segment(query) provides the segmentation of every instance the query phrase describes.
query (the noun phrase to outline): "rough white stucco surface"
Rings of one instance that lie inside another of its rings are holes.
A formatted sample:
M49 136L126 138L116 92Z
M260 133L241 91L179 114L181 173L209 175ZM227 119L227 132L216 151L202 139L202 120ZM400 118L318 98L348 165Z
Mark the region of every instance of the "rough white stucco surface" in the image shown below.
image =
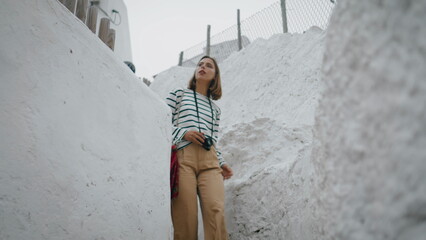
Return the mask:
M321 66L324 47L324 32L317 28L312 28L304 34L289 34L277 35L267 40L261 39L252 43L243 51L228 58L223 65L224 86L222 127L224 131L221 143L225 159L230 162L235 172L234 178L227 182L226 207L228 227L232 239L310 239L309 232L300 230L308 228L310 223L309 202L309 193L313 170L310 161L313 136L312 132L315 111L322 88L321 75Z
M426 239L426 84L425 80L426 72L426 1L412 0L401 1L397 0L379 1L362 0L360 1L339 1L329 27L323 68L325 89L316 118L314 151L312 155L317 174L315 198L315 214L318 218L318 234L315 239L398 239L411 240Z
M101 41L64 7L56 0L2 1L0 12L0 81L0 239L147 239L168 239L171 230L169 197L169 163L171 134L169 110L165 103L148 89Z

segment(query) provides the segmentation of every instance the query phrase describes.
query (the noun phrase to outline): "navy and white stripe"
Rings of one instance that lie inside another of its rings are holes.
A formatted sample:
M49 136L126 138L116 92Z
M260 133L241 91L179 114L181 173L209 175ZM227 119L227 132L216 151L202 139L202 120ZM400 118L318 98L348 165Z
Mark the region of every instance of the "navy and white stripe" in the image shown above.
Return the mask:
M212 137L214 141L214 146L216 150L220 166L221 166L225 163L220 152L217 147L219 129L219 125L221 112L219 107L212 101L213 114L211 111L208 98L202 94L196 93L199 112L200 121L198 121L194 96L193 90L187 89L177 89L169 93L169 97L165 101L172 110L173 138L173 144L177 144L177 150L182 149L192 143L183 139L183 137L187 131L199 131L199 126L204 135Z

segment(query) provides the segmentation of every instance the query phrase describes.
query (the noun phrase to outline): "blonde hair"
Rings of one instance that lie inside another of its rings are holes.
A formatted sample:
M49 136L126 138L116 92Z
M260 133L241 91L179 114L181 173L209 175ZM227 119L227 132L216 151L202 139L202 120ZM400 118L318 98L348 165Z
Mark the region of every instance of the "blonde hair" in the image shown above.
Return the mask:
M215 59L209 56L204 56L199 60L198 64L202 59L208 58L212 60L214 64L215 68L215 76L212 80L209 87L208 92L208 97L210 97L214 100L218 100L221 98L222 94L220 71L217 63ZM188 84L188 88L195 91L196 89L196 84L195 71L194 74L190 80Z

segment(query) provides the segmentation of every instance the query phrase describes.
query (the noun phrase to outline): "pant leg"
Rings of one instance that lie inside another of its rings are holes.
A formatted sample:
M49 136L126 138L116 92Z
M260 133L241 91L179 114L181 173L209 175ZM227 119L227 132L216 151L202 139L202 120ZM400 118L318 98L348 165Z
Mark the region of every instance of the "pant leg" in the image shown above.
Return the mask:
M174 240L197 240L198 224L198 216L197 193L196 164L196 152L189 146L178 151L179 175L179 192L178 197L172 200L172 219L174 230Z
M198 186L201 207L203 218L203 223L205 240L227 240L228 238L225 222L224 207L224 186L223 177L221 173L222 171L218 163L215 150L214 149L205 152L204 156L200 156L199 163Z

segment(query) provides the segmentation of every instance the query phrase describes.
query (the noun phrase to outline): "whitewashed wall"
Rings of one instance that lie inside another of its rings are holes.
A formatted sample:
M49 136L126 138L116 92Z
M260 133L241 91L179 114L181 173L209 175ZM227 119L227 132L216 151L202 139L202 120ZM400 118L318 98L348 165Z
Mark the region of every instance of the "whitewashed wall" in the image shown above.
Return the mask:
M426 78L426 1L404 1L394 0L384 1L372 0L350 1L338 1L329 28L323 70L326 87L319 108L316 120L315 147L312 155L318 178L316 182L316 202L314 210L318 225L318 234L316 239L397 239L412 240L425 239L426 231Z
M25 0L19 1L2 1L0 9L0 159L0 239L168 239L171 231L169 200L169 154L171 135L169 110L162 100L153 93L91 32L76 18L56 0Z

